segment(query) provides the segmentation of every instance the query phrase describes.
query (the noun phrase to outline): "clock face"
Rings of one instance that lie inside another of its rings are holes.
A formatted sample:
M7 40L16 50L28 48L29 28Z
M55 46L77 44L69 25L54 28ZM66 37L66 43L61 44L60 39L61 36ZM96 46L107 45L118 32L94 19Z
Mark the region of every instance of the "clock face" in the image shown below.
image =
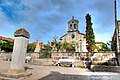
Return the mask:
M75 36L73 33L71 36L72 39L76 37Z

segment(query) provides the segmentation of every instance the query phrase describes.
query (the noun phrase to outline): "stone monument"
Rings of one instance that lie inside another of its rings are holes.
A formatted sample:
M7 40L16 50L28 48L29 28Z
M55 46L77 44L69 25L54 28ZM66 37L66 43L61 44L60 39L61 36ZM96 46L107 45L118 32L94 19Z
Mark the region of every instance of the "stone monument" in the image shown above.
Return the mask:
M41 38L38 38L36 47L34 51L35 52L40 52L40 48L39 39Z
M27 72L27 70L25 70L26 68L24 64L25 64L25 56L27 49L28 39L30 36L29 32L27 31L23 28L22 28L18 30L14 33L14 35L15 37L13 50L12 57L11 65L10 66L10 70L6 71L8 72L4 71L1 73L0 74L1 77L2 75L3 79L7 77L8 78L14 78L12 79L16 78L14 79L18 78L17 79L21 77L27 77L33 74L31 72Z
M15 38L13 50L12 57L11 65L10 66L10 70L7 72L12 73L14 74L15 72L15 74L18 73L25 71L24 70L25 59L25 55L27 50L28 39L30 36L29 32L27 31L23 28L20 29L15 31L17 32L14 33Z

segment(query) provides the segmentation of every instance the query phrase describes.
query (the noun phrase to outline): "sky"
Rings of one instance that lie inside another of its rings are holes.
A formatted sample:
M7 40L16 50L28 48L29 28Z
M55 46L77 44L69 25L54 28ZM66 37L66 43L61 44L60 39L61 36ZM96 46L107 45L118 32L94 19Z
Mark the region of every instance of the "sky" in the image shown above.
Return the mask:
M40 36L40 42L44 43L45 44L49 41L53 41L53 36L56 35L58 36L58 41L60 37L67 33L68 27L68 21L72 19L72 15L73 17L74 15L75 19L79 20L79 29L80 33L84 33L85 35L86 27L86 22L85 17L88 12L91 16L92 20L91 20L93 24L92 27L94 31L95 37L96 42L106 42L110 40L114 32L114 4L114 0L0 0L0 36L15 38L14 36L14 32L19 29L21 28L25 28L30 34L29 42L33 42L36 41ZM120 19L120 0L117 0L117 19Z

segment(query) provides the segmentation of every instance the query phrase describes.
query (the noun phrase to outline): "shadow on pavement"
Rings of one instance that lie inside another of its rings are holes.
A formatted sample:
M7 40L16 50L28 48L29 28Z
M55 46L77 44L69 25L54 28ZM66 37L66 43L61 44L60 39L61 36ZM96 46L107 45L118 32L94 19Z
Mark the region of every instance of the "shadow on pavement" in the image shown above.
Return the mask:
M116 75L111 75L113 76L109 75L76 75L66 74L62 74L58 72L53 72L53 71L48 75L39 79L40 80L119 80L120 76Z

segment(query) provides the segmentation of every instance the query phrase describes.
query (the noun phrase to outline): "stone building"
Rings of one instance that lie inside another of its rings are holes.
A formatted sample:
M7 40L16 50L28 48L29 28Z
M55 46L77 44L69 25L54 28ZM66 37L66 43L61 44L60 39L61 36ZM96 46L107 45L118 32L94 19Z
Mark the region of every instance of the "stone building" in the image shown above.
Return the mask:
M75 42L76 45L75 50L77 52L87 52L86 45L86 41L85 34L81 33L80 32L78 29L78 25L79 21L73 18L75 17L73 15L72 20L68 21L68 29L67 34L66 34L61 37L60 38L61 42L64 42L66 40L68 42Z

